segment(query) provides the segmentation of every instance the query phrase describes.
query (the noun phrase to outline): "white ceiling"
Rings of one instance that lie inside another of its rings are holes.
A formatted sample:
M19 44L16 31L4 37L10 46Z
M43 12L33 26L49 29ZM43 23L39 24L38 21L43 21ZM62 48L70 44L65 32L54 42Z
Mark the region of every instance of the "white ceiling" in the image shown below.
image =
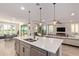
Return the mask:
M0 17L7 17L11 19L12 18L18 19L18 21L27 22L28 20L28 12L30 9L31 13L31 17L30 15L31 19L31 21L35 22L33 21L39 21L40 16L39 13L39 8L42 7L42 20L46 20L44 21L47 22L47 23L52 21L53 19L53 4L51 3L40 3L40 5L38 6L34 3L22 3L24 4L18 3L0 3ZM70 20L78 21L79 19L79 3L57 3L56 6L56 19L62 21L72 21ZM24 11L19 8L22 6L26 7L25 8L25 10ZM75 15L73 16L71 16L71 13L75 13Z

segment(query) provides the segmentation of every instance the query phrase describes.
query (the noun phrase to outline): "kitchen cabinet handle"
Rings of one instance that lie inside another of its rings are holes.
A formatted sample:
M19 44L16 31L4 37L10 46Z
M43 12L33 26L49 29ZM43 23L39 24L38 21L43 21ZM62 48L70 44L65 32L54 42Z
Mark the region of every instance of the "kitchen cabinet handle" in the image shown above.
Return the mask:
M25 52L25 48L23 46L23 52Z

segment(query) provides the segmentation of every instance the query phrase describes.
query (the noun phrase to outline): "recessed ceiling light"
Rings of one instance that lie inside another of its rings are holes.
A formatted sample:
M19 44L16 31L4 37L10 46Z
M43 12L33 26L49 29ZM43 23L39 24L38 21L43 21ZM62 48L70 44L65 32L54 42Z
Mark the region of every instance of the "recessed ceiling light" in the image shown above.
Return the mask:
M75 14L76 13L71 13L71 16L74 16Z
M25 9L22 5L21 8L20 6L21 10L25 10Z

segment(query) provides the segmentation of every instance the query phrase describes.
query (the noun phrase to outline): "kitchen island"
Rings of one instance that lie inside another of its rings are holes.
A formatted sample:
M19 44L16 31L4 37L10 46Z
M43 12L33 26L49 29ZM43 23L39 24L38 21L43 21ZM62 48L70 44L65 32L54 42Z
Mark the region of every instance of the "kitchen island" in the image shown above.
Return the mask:
M27 37L16 37L15 40L15 49L17 54L23 56L21 55L25 56L23 55L28 56L55 56L62 55L61 46L61 45L63 41L63 39L52 38L42 37L35 37L35 39L34 38L30 36L31 37L25 36ZM23 40L28 38L31 38L35 40L37 40L33 42L31 42ZM23 45L24 45L24 46L23 47ZM27 51L26 52L26 50L27 50Z

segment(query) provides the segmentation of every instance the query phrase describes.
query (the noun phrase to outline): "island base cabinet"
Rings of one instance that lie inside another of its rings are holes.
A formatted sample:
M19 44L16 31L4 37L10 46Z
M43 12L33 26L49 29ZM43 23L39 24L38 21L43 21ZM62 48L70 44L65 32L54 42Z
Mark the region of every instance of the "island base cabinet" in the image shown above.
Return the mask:
M30 55L33 56L47 56L47 51L41 49L34 46L31 47Z
M20 43L20 56L24 56L24 53L25 49L24 45L21 45Z
M19 40L15 39L15 50L17 55L19 56L20 54L20 46L19 42L21 42Z
M30 56L30 49L27 47L25 47L25 54L23 55L27 56Z
M56 54L51 53L38 47L31 45L26 42L24 42L20 40L17 40L16 38L15 42L16 40L15 44L15 48L17 55L24 56L61 56L62 54L61 55L62 51L62 46L57 50Z
M23 42L20 42L20 56L30 56L30 45Z

